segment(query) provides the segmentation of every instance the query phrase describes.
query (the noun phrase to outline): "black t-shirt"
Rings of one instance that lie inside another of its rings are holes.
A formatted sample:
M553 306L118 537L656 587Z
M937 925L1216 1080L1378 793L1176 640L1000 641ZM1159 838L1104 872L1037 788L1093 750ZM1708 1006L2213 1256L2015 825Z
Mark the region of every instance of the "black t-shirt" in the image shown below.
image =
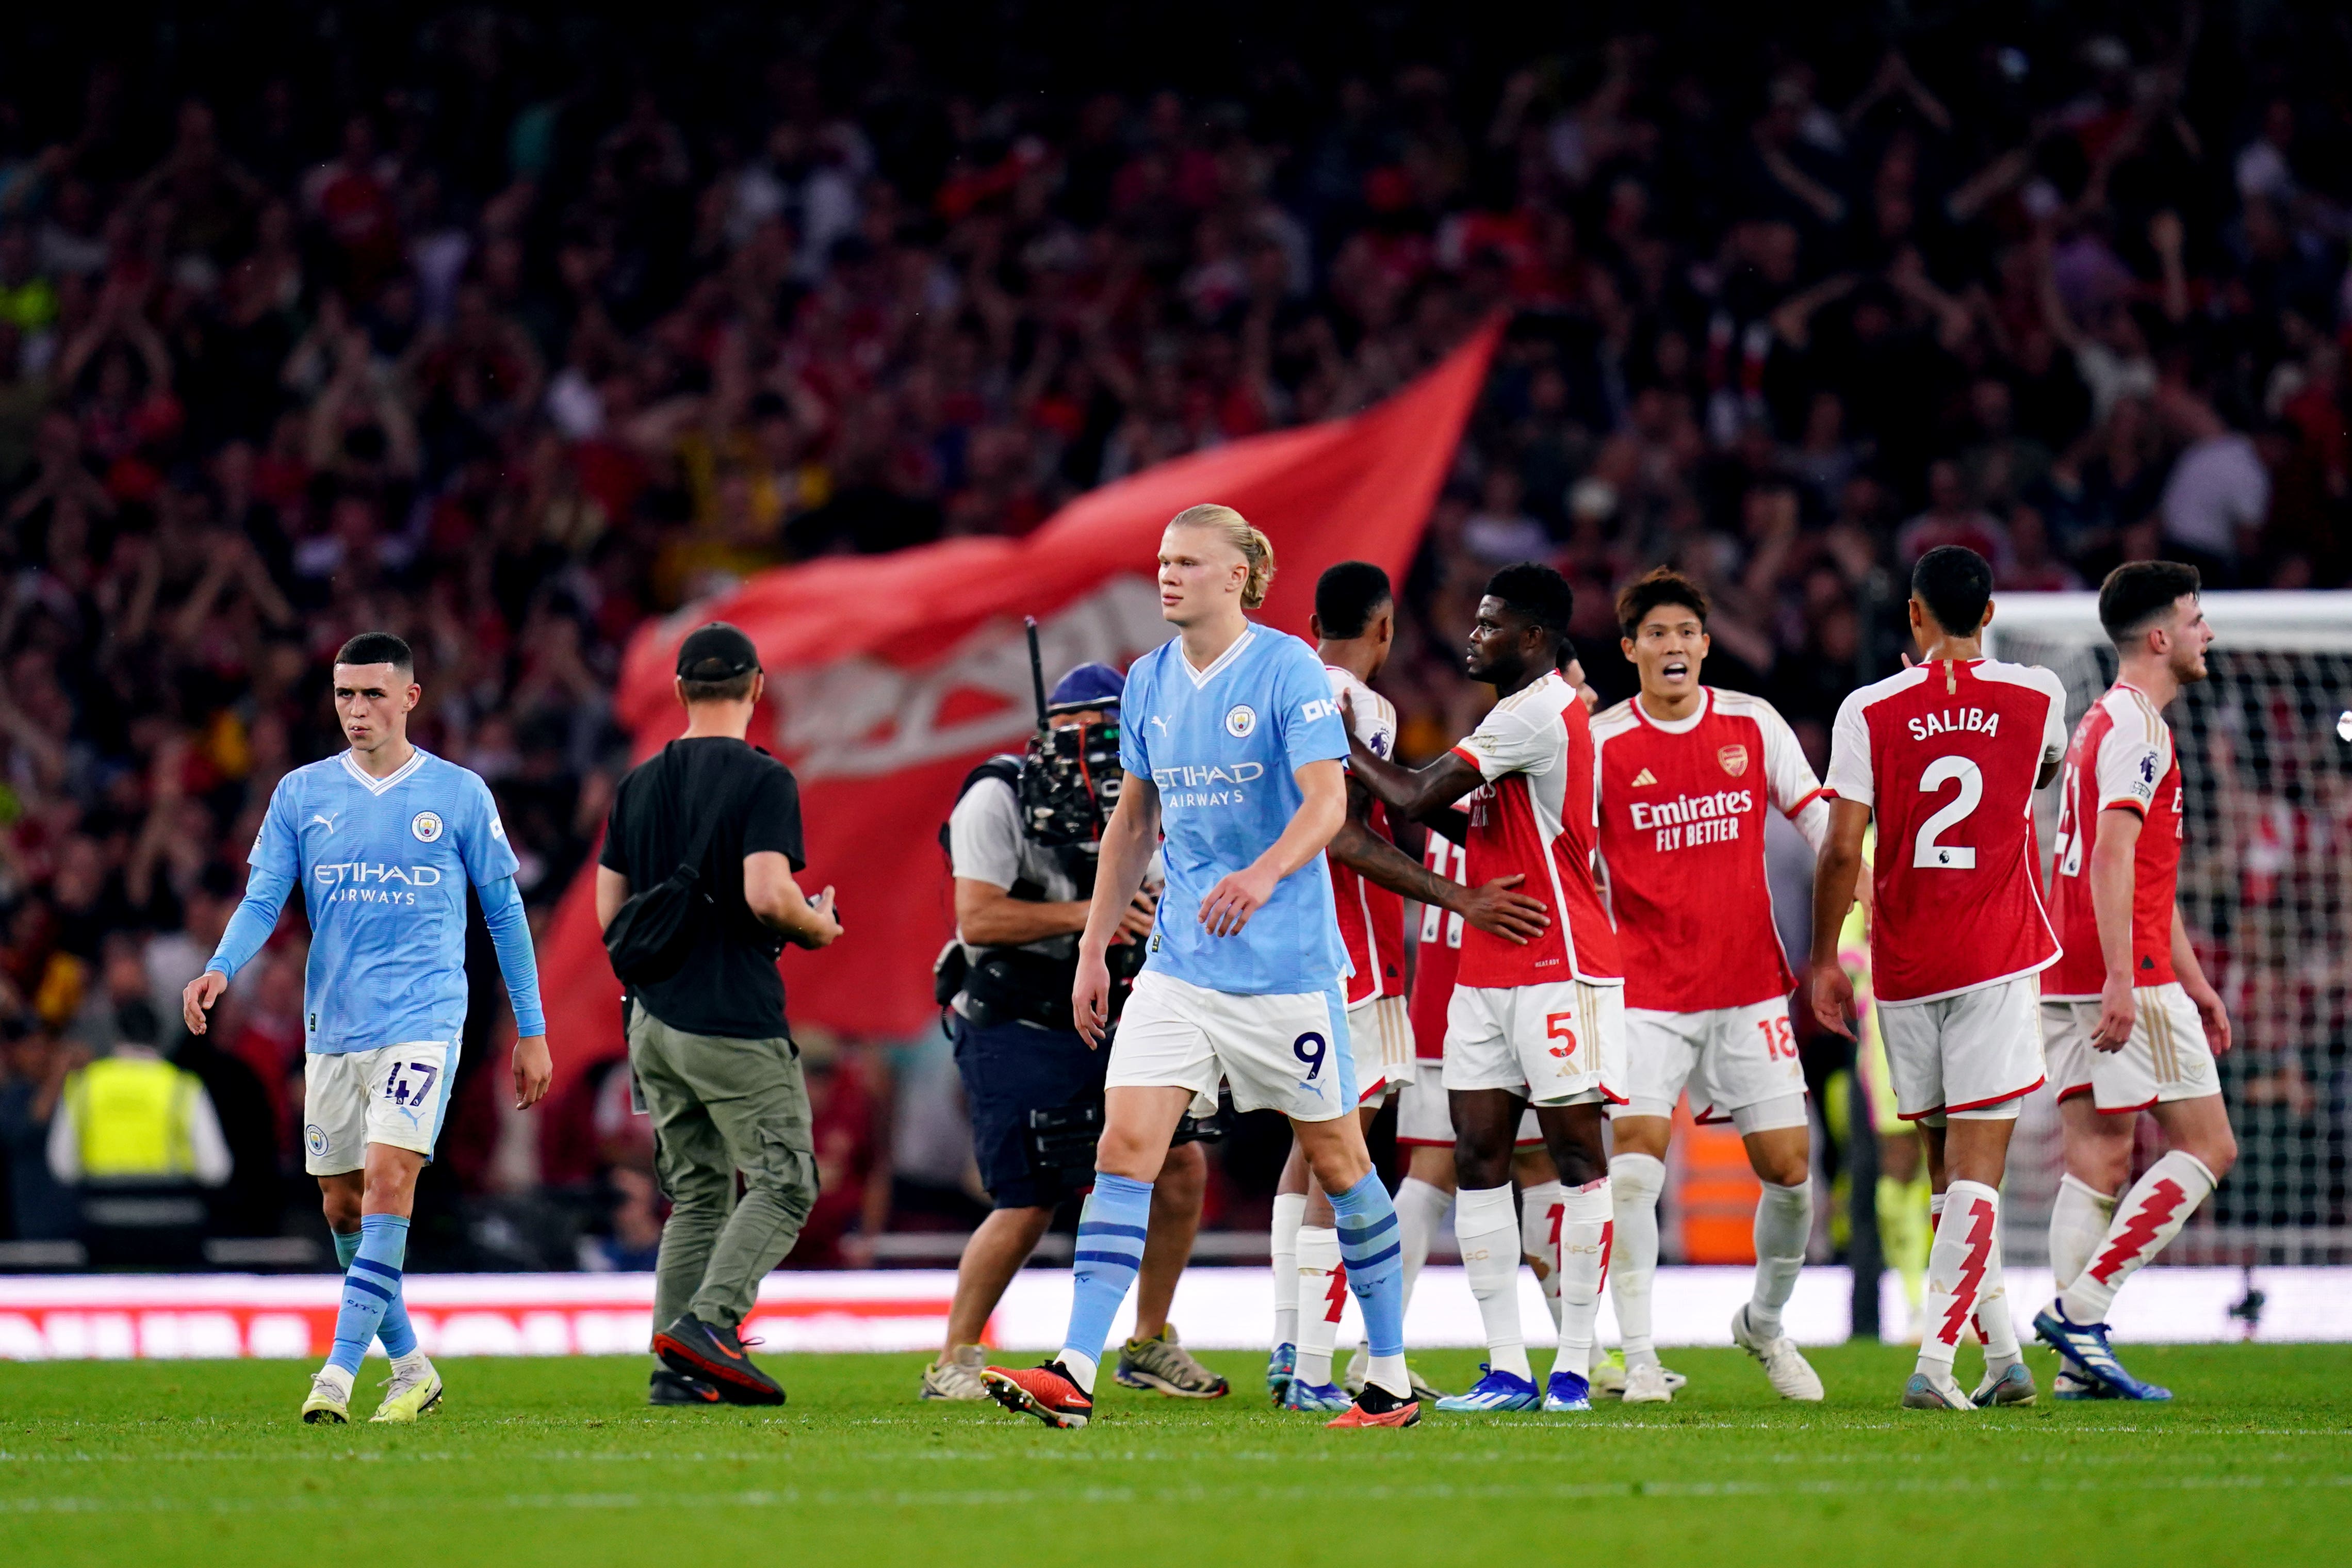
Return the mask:
M695 828L710 811L723 813L699 871L717 910L706 916L705 933L678 972L664 981L635 988L635 999L662 1022L682 1032L745 1038L773 1038L786 1034L783 986L776 966L783 939L751 914L744 899L742 868L747 855L770 851L784 854L795 873L805 868L797 783L788 768L761 749L727 737L677 740L621 780L610 815L600 864L626 877L633 895L668 878L691 848Z

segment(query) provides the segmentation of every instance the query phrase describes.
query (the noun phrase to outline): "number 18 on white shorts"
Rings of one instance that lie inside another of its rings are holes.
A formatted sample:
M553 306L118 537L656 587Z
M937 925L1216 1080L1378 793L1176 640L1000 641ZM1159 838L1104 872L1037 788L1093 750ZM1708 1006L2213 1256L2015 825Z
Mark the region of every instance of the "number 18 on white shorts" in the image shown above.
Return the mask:
M314 1177L362 1170L367 1142L383 1143L430 1156L448 1107L450 1083L459 1055L456 1042L422 1041L346 1053L309 1053L305 1058L305 1170Z
M1150 969L1139 975L1113 1037L1106 1087L1184 1087L1194 1091L1196 1111L1203 1101L1213 1108L1220 1079L1229 1085L1238 1110L1273 1109L1299 1122L1327 1121L1356 1110L1359 1095L1342 994L1337 984L1323 992L1263 994L1229 994L1207 989Z

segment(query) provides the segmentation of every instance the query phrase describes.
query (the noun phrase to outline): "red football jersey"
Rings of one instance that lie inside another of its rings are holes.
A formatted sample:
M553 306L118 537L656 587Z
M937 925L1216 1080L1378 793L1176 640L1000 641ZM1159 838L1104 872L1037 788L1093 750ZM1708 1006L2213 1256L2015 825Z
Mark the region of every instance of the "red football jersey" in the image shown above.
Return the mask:
M1836 717L1827 788L1832 795L1871 806L1877 819L1872 953L1875 992L1882 1004L1928 1000L2003 982L2049 966L2059 948L2041 896L2031 799L2041 768L2063 756L2066 742L2063 688L2045 668L1981 659L1919 665L1849 694Z
M1459 970L1465 922L1462 916L1432 904L1423 906L1408 1011L1419 1061L1442 1061L1450 1003ZM1456 881L1463 881L1466 869L1466 850L1433 829L1427 837L1423 862L1433 874Z
M1544 936L1523 946L1472 927L1465 933L1458 984L1480 987L1509 987L1573 980L1614 984L1621 976L1616 933L1598 893L1591 869L1596 827L1595 758L1589 718L1573 688L1555 671L1498 702L1474 733L1452 749L1486 781L1465 799L1470 819L1465 881L1473 886L1517 873L1526 878L1518 889L1544 900L1552 921Z
M1767 806L1788 815L1818 849L1829 816L1822 789L1790 727L1769 704L1752 696L1702 688L1699 710L1684 721L1658 721L1632 698L1601 713L1591 722L1600 771L1600 848L1622 952L1628 1007L1682 1013L1745 1006L1786 994L1795 986L1775 926L1763 849Z
M1401 895L1368 880L1327 854L1339 929L1352 971L1343 984L1347 1006L1353 1007L1379 996L1404 995L1403 900ZM1387 759L1392 752L1397 726L1393 705L1341 668L1325 666L1334 697L1349 695L1356 735L1375 755ZM1370 807L1369 827L1375 836L1393 842L1384 806L1375 799Z
M2053 863L2053 900L2063 952L2043 984L2043 994L2051 999L2096 1000L2103 992L2105 970L2090 888L2089 868L2103 811L2130 810L2144 819L2135 850L2131 962L2135 986L2156 986L2174 982L2171 937L2183 829L2181 776L2169 728L2149 698L2120 681L2090 708L2075 728L2065 765Z

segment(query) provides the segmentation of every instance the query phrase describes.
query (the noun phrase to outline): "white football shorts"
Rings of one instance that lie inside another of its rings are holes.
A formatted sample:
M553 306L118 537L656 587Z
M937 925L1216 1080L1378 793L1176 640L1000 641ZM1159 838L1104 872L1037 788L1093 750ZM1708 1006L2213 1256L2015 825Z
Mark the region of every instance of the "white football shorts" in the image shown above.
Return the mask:
M2028 974L1944 997L1922 1002L1878 1003L1880 1025L1899 1116L1909 1121L1936 1115L1973 1115L1985 1120L2015 1118L2022 1096L2042 1084L2045 1077L2038 974Z
M430 1158L448 1107L450 1088L460 1050L457 1042L419 1041L349 1053L310 1053L305 1056L304 1144L306 1172L317 1177L362 1170L366 1143L381 1143L418 1152Z
M2042 1013L2050 1071L2061 1101L2087 1092L2100 1112L2132 1112L2158 1104L2220 1094L2218 1071L2197 1008L2178 981L2158 986L2136 988L2137 1016L2130 1038L2118 1051L2099 1051L2090 1042L2101 1012L2098 1001L2044 1001Z
M1476 987L1456 984L1449 1005L1442 1077L1447 1090L1500 1089L1524 1097L1533 1104L1556 1106L1590 1100L1623 1103L1626 1058L1622 985L1564 981L1514 987Z
M1442 1082L1439 1063L1423 1062L1416 1077L1402 1085L1398 1097L1397 1142L1401 1145L1452 1147L1455 1141L1447 1092ZM1543 1139L1532 1107L1524 1110L1514 1144L1520 1148L1542 1147Z
M1399 995L1375 997L1346 1009L1352 1057L1356 1058L1361 1104L1380 1105L1391 1092L1411 1082L1415 1075L1415 1047L1405 997Z
M1624 1013L1630 1101L1617 1114L1671 1118L1677 1100L1687 1089L1694 1118L1701 1123L1741 1121L1743 1132L1804 1124L1806 1084L1785 996L1747 1005L1684 1013L1629 1008ZM1780 1114L1765 1118L1766 1125L1735 1114L1793 1098L1793 1121L1786 1105L1773 1106Z
M1337 981L1326 991L1295 994L1249 994L1215 992L1150 969L1138 976L1113 1038L1105 1087L1185 1087L1194 1091L1196 1110L1204 1100L1213 1108L1220 1079L1230 1086L1237 1110L1276 1110L1298 1121L1324 1121L1355 1111L1359 1100L1344 1004Z

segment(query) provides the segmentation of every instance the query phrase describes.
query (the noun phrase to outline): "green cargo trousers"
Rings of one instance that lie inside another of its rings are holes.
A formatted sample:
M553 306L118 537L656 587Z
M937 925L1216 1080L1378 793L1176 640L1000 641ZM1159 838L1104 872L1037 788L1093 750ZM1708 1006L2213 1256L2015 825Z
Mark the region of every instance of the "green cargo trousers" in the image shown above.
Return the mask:
M819 1194L819 1175L814 1152L810 1104L801 1066L787 1037L751 1039L685 1033L633 1005L628 1030L629 1060L655 1127L658 1182L673 1206L658 1247L654 1321L657 1332L688 1310L709 1323L734 1329L751 1310L761 1279L790 1252ZM738 1201L736 1173L740 1171L744 1191Z

